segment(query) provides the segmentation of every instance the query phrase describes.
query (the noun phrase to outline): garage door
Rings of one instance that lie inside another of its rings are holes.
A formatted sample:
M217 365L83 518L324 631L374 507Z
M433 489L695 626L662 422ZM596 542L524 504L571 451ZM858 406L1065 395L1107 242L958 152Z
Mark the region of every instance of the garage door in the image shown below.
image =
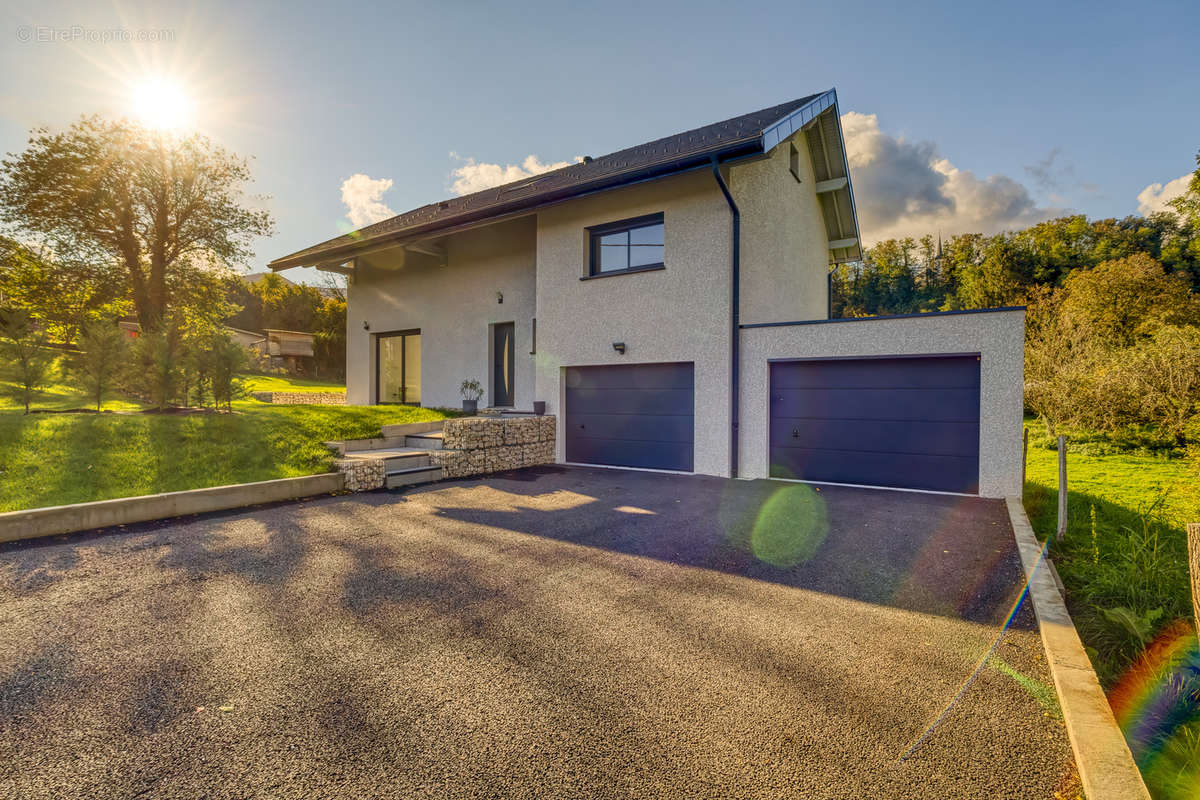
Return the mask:
M771 476L807 480L970 493L978 492L980 385L979 356L952 356L800 361L771 363L769 458Z
M688 471L693 469L693 418L694 400L693 365L689 363L567 367L565 398L566 459L571 462Z

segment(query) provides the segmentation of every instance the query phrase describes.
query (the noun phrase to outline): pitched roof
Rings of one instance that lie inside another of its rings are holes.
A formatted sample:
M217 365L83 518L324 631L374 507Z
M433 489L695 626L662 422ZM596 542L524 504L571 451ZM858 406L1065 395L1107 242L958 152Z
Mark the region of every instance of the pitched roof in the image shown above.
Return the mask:
M269 267L277 270L349 258L357 248L373 242L432 233L442 229L523 210L579 195L697 166L713 156L760 152L774 145L765 145L766 133L781 121L829 92L812 95L560 168L504 185L427 205L271 261Z

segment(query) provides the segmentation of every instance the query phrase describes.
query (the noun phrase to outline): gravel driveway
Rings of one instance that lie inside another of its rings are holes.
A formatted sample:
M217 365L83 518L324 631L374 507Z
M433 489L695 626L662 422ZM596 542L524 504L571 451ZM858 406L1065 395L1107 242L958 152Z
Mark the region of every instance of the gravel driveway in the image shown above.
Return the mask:
M594 469L547 467L396 492L338 497L0 548L0 798L354 798L377 797L1047 798L1076 795L1077 781L1031 614L1020 612L988 664L920 748L899 759L953 698L999 631L1020 586L1020 571L1003 504L978 499Z

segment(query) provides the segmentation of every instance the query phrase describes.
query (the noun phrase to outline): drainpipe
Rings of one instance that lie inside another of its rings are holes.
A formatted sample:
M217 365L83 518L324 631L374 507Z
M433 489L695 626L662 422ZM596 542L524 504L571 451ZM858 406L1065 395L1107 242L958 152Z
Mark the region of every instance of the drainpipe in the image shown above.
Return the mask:
M715 155L712 160L712 171L718 185L722 192L730 210L732 221L732 252L731 309L731 358L730 373L731 377L730 398L731 421L730 436L730 469L732 478L738 478L738 438L740 397L739 391L740 325L740 212L720 171L720 163Z

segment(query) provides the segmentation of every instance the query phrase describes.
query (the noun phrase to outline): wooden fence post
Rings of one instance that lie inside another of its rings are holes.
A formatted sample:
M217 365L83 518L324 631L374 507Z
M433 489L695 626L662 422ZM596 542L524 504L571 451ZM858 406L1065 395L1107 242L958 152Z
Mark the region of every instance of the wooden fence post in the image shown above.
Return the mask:
M1193 612L1198 631L1200 631L1200 522L1186 524L1188 543Z
M1058 516L1056 540L1062 542L1067 529L1067 503L1068 495L1066 457L1066 437L1060 434L1057 438L1058 464Z

